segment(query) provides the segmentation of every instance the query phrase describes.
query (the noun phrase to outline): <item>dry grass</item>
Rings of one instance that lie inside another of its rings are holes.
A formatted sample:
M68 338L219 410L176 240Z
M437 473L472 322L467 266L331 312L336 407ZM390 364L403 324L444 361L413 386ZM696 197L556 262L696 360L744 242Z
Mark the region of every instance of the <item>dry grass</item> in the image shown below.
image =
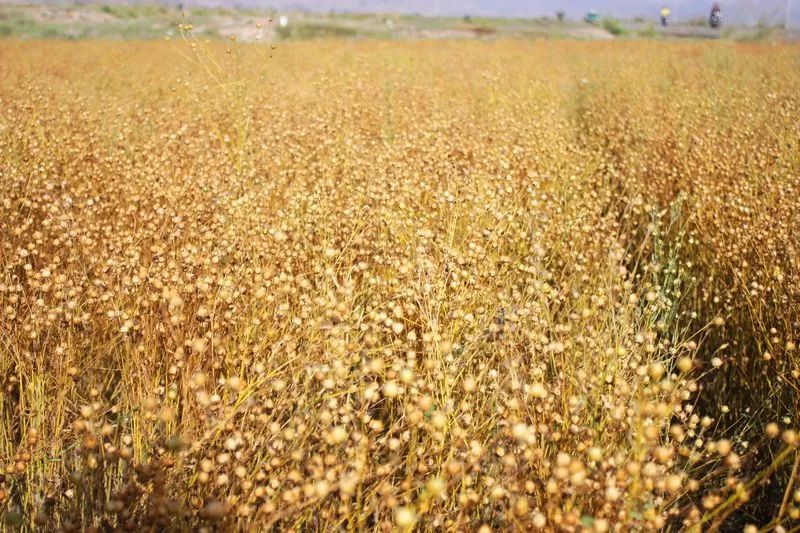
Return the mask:
M715 527L789 529L798 525L797 448L799 310L800 52L791 46L631 43L329 43L266 47L207 45L188 36L184 42L127 44L0 42L0 384L0 504L7 527L72 531L96 529L467 530L646 530Z

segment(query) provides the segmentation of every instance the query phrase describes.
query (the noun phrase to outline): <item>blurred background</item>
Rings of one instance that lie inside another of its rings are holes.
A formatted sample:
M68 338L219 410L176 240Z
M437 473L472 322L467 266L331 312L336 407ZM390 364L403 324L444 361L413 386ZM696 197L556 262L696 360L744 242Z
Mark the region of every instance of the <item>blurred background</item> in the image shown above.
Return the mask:
M102 3L80 2L18 2L0 0L0 37L37 38L61 38L144 39L175 36L175 23L190 18L198 33L211 38L235 37L244 41L262 39L269 42L323 38L422 39L453 38L560 38L583 39L642 38L695 38L749 40L795 40L800 38L800 6L792 6L799 0L730 0L722 2L691 0L288 0L204 0L200 1L158 0L111 1ZM255 31L254 20L267 14L276 19L261 31ZM716 24L710 22L716 5Z

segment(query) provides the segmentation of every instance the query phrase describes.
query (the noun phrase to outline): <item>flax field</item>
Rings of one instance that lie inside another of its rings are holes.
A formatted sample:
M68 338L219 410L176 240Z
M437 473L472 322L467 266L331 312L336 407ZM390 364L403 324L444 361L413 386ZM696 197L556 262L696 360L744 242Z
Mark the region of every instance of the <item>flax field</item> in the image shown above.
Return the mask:
M0 527L9 531L698 531L791 532L800 529L800 352L800 47L788 44L675 42L463 41L414 42L330 41L267 45L203 41L187 25L171 42L0 41Z

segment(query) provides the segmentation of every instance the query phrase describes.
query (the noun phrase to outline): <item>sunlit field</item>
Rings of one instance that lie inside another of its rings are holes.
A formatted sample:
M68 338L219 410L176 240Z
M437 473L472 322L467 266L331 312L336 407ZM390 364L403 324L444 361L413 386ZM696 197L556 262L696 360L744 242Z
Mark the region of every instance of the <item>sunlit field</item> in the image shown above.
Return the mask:
M638 42L319 42L264 46L197 41L187 29L184 38L148 43L0 41L0 516L8 530L423 531L796 531L800 525L800 420L800 48L792 45Z

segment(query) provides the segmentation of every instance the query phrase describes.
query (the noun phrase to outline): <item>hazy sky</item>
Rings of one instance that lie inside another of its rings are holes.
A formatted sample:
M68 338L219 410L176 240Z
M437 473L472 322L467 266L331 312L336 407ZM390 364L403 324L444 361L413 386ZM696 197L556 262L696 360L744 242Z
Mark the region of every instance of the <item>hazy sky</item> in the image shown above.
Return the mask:
M590 9L596 9L605 15L628 18L637 16L656 17L661 6L666 4L672 7L678 20L707 16L714 0L216 0L221 4L229 5L234 4L265 7L272 6L281 9L301 8L316 11L396 12L432 15L461 16L465 14L514 17L551 16L558 10L563 10L570 18L579 18ZM723 10L724 20L739 23L744 22L754 24L763 18L773 23L780 23L784 20L787 0L722 0L720 4ZM791 10L791 19L800 21L800 0L788 0L798 5Z

